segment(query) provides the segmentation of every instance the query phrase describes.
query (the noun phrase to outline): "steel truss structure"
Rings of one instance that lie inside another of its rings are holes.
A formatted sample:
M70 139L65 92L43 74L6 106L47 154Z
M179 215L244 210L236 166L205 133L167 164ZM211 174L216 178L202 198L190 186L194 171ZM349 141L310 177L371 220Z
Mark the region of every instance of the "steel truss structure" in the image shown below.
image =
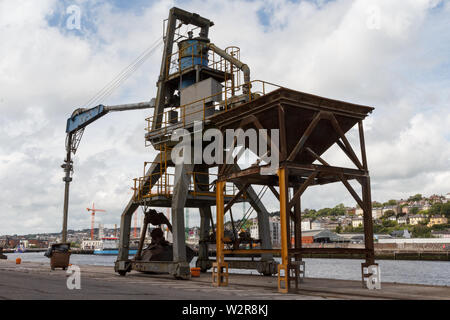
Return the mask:
M213 267L213 283L218 286L227 285L229 264L225 259L226 254L241 255L269 253L281 255L281 263L278 267L278 288L280 292L288 292L292 287L298 288L299 282L304 274L304 265L301 254L322 253L356 253L365 255L365 261L362 265L362 280L364 286L366 278L372 274L365 272L368 266L376 265L374 257L373 230L371 211L371 199L370 180L365 147L363 120L374 108L324 98L287 89L281 88L260 98L245 104L211 119L212 123L223 131L232 128L280 129L280 165L275 175L261 175L262 166L255 166L236 172L230 172L232 165L221 165L219 180L216 187L217 211L217 259ZM364 227L364 249L339 248L302 248L301 211L301 196L308 187L327 184L341 181L363 211ZM260 250L225 250L223 240L223 218L233 200L225 207L223 193L225 182L232 182L247 186L260 185L269 187L279 201L280 209L281 239L281 249ZM321 155L336 143L356 167L350 168L331 166ZM359 158L345 134L357 124L361 154ZM348 181L355 180L361 185L361 197ZM289 240L290 230L292 223L294 227L294 246Z

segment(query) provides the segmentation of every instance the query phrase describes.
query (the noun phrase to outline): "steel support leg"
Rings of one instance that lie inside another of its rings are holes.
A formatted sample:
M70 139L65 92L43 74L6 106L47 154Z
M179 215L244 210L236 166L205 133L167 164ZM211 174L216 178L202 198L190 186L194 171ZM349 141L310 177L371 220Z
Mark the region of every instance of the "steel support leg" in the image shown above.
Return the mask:
M129 272L131 266L129 258L129 249L130 235L132 215L140 205L135 201L134 194L123 211L121 218L120 236L119 243L119 251L116 263L115 264L115 271L121 275L125 275L128 270ZM153 174L160 171L160 153L155 158L152 164L148 170L146 174L147 179L142 186L142 189L150 190L152 186L156 183L159 178L159 176ZM137 192L141 192L144 190L137 190Z
M206 272L210 268L212 267L212 262L209 258L209 254L208 243L210 227L211 223L210 218L212 213L210 207L199 207L200 215L200 236L199 247L198 258L196 263L197 267L200 267L202 272Z
M189 278L190 272L189 264L187 263L186 252L185 233L184 210L190 183L190 177L189 173L193 171L194 165L192 164L184 164L175 166L175 175L174 188L172 200L172 218L173 252L173 256L175 267L173 272L175 277L180 278Z
M379 265L375 263L374 245L373 238L372 204L371 198L370 179L371 178L367 177L359 180L361 184L362 188L362 199L364 206L363 210L364 228L364 236L366 252L366 260L364 264L363 262L361 267L362 275L362 283L363 287L370 289L381 289L380 276L380 272Z
M200 217L200 234L199 245L198 258L196 262L196 266L201 268L201 272L205 272L212 267L212 262L209 258L209 251L208 244L210 227L211 227L212 214L210 206L203 207L199 207ZM196 187L197 191L209 192L209 176L208 167L203 165L195 165L195 179Z
M281 246L281 259L282 263L278 267L278 291L282 293L287 293L289 290L289 265L288 248L287 219L288 192L287 176L285 167L278 170L279 181L280 197L280 212Z
M228 263L225 263L223 249L224 251L224 245L223 241L224 235L224 193L225 181L217 181L216 186L216 212L217 216L216 221L216 262L213 263L212 278L212 282L214 286L228 286Z
M294 227L295 249L302 249L302 242L301 219L301 198L300 196L294 206L294 216L295 218L294 223ZM295 274L296 288L298 287L298 282L303 280L305 273L305 263L302 259L302 254L295 254L295 263L298 267ZM294 192L298 190L298 186Z
M125 275L130 270L129 249L130 235L132 215L135 212L139 205L134 202L134 199L131 199L128 204L121 216L120 236L119 245L119 251L116 263L115 264L115 271L121 275Z

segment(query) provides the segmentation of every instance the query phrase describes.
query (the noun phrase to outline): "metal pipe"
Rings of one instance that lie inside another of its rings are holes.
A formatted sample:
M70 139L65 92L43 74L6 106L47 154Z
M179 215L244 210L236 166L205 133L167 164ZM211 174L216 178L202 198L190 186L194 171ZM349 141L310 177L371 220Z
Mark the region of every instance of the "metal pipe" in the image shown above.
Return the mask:
M219 48L215 45L213 43L209 43L208 45L207 43L208 48L212 50L218 54L220 56L234 65L242 71L244 75L244 80L243 93L247 94L250 90L250 69L248 65L244 63L232 56L227 53L226 51Z
M143 109L154 108L156 99L154 98L149 102L145 102L129 104L116 105L112 106L105 106L105 111L110 112L121 111L134 110Z

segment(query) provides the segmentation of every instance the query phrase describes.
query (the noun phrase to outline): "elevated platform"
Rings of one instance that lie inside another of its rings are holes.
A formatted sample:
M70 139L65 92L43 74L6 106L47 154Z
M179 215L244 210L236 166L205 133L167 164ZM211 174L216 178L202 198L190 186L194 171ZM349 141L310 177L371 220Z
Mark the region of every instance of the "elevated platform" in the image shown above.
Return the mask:
M215 206L216 202L216 197L214 192L209 195L204 194L202 195L196 195L189 193L186 200L185 207L190 208L197 208L207 206ZM171 208L172 204L172 196L160 195L155 195L142 200L134 201L138 205L144 205L151 207L164 207ZM225 203L230 202L235 196L225 196ZM234 201L237 202L241 202L246 200L244 198L240 198Z
M257 98L223 112L215 114L208 118L209 125L223 129L232 129L254 127L268 129L280 129L280 144L286 144L279 147L284 153L284 160L290 156L298 144L299 138L305 136L304 140L298 153L288 160L298 164L311 164L317 159L304 150L311 148L319 157L334 144L339 142L340 136L336 124L340 127L343 135L375 109L368 106L354 104L326 98L284 88L280 88Z
M365 255L365 262L361 266L362 283L372 275L379 276L378 266L375 262L371 208L370 180L366 156L363 128L363 121L375 108L326 98L284 88L279 88L271 92L258 96L245 103L208 117L207 126L215 127L222 131L242 129L245 133L247 129L267 130L268 136L261 142L269 147L259 145L253 152L262 155L268 151L277 159L273 166L256 164L250 168L233 171L228 158L225 164L219 166L219 178L216 186L217 194L217 262L213 268L213 281L218 286L226 286L228 282L228 264L224 258L225 254L245 254L239 250L224 250L220 240L223 232L223 216L230 207L223 202L224 186L230 182L262 185L269 188L280 203L281 255L282 262L278 267L278 292L288 292L294 282L295 288L299 286L303 266L302 255L311 252L309 248L302 248L301 213L301 197L308 187L338 182L342 182L354 199L363 210L364 240L364 248L350 251ZM350 167L339 167L329 164L322 156L332 145L337 145L351 162ZM356 125L358 129L361 155L357 156L346 135ZM361 186L361 197L353 188L348 181L356 179ZM240 147L250 148L250 141L239 140ZM345 253L347 249L335 249L332 253ZM327 249L316 249L314 253L327 253ZM294 232L294 239L291 243L291 227ZM278 130L279 138L275 136L272 130ZM246 252L262 253L257 250L250 250ZM371 278L376 284L378 278ZM239 142L235 137L234 144Z

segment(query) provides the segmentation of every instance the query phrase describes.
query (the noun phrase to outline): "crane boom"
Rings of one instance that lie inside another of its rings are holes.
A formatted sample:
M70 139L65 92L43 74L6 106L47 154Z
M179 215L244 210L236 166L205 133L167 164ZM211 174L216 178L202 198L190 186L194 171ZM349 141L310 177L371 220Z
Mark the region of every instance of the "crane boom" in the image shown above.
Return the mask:
M85 127L89 124L102 117L109 112L120 111L124 111L150 108L154 107L155 103L154 97L150 102L146 102L131 104L125 104L121 105L109 106L99 105L90 109L85 109L81 108L74 111L71 117L67 120L66 133L70 134L75 132Z
M131 104L126 104L110 106L99 105L90 109L80 108L75 110L67 121L66 130L67 135L66 142L66 158L63 165L61 166L64 170L66 176L62 179L65 183L64 204L62 236L62 243L67 243L67 223L68 213L69 191L69 186L72 179L71 174L73 171L73 165L72 154L75 154L81 139L84 130L86 126L102 117L110 112L135 110L142 109L154 108L155 104L155 99L153 98L150 102L146 102Z

